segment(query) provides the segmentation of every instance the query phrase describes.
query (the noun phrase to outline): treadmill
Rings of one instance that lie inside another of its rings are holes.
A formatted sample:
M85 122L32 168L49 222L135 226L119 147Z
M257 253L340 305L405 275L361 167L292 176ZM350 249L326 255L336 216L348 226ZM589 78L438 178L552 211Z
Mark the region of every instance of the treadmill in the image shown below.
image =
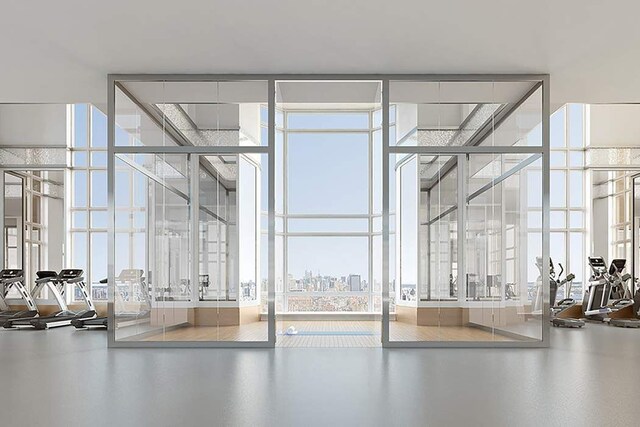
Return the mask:
M97 314L96 310L88 291L83 275L83 269L62 269L58 275L58 280L62 285L71 284L76 286L80 291L88 309L78 312L67 310L62 311L54 315L36 318L30 321L31 326L38 330L71 325L71 323L74 319L91 318L95 318Z
M136 293L134 287L139 286L140 300L147 305L147 309L143 311L129 312L120 312L116 313L116 322L118 326L126 326L137 323L144 319L148 319L150 312L150 299L144 276L143 270L139 269L124 269L116 279L116 288L119 292L116 293L116 297L120 297L120 304L124 304ZM71 324L77 329L102 329L108 327L108 316L103 317L85 318L78 318L73 320ZM123 285L127 285L129 289L127 291L128 299L124 294L120 289ZM100 284L107 284L107 278L100 280Z
M24 284L24 277L22 269L5 269L0 271L0 310L0 326L9 319L28 318L33 318L38 316L38 311L34 301ZM12 287L17 289L26 306L26 310L10 310L6 300L8 294Z
M63 297L63 288L61 284L58 280L58 274L54 271L45 271L37 271L36 274L35 287L31 295L35 296L40 294L45 285L49 287L51 293L54 297L60 308L60 311L66 310L66 304ZM2 326L7 329L13 329L27 327L31 327L30 321L39 317L39 313L37 309L33 310L28 310L29 312L2 319ZM24 289L26 296L26 289Z
M76 329L103 328L107 328L108 324L108 317L104 316L99 317L89 318L74 318L71 323ZM109 282L106 278L99 281L100 284L106 284Z

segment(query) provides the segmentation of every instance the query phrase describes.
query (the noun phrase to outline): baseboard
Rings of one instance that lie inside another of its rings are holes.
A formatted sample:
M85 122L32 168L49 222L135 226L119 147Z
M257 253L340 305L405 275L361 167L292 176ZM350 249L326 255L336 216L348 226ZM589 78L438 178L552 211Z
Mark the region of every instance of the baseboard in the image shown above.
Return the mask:
M186 327L193 327L193 325L187 322L182 323L166 327L161 327L138 334L127 337L126 338L118 339L118 341L140 341L157 335L163 331L171 331L179 329Z
M382 314L378 313L352 312L292 312L290 313L279 313L275 316L277 320L285 320L324 321L328 320L333 321L382 321ZM260 320L264 321L268 320L268 315L265 313L260 313ZM394 321L396 318L395 313L390 313L390 320Z
M501 330L494 327L491 327L471 322L465 326L476 328L488 332L494 333L501 336L519 341L523 341L536 342L540 340L534 338L523 335L513 332Z

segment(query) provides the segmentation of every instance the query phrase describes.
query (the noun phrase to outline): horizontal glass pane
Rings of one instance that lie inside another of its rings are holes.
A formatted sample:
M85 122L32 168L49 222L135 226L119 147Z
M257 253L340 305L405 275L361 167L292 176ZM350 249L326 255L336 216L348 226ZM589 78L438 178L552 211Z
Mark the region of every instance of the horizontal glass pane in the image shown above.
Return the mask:
M333 218L321 219L303 219L288 219L288 231L291 232L368 232L369 222L368 218L356 219L337 219Z
M584 104L569 104L569 131L570 147L584 147Z
M583 228L584 226L584 213L581 211L571 211L570 214L570 227L573 228Z
M106 287L99 282L107 277L107 260L104 254L104 249L107 245L107 232L91 233L91 234L91 277L87 278L90 281L92 290L92 296L97 300L106 300L108 296Z
M74 104L74 114L73 118L74 126L74 130L73 147L87 147L88 127L88 108L87 104Z
M91 207L107 207L107 186L106 171L91 171Z
M288 213L337 214L369 213L369 166L368 162L369 144L368 133L358 133L348 134L344 133L320 134L307 133L289 135L288 148Z
M73 167L83 167L87 166L87 152L85 151L75 151L71 153L73 154L72 158L72 163Z
M107 153L103 151L95 151L91 153L91 166L94 167L106 167L107 165Z
M557 229L558 228L565 228L566 226L566 215L565 211L551 211L550 214L550 224L551 228Z
M267 144L261 137L261 125L265 119L264 106L268 101L267 81L214 81L184 82L128 81L120 83L126 91L116 88L115 117L116 125L122 129L122 133L116 132L116 145L169 146L187 145L204 146L247 146ZM146 114L145 106L152 106L161 117L160 121ZM178 134L164 130L169 128L176 129ZM127 94L139 97L133 98Z
M72 259L71 261L74 268L86 269L87 257L87 233L83 232L75 232L71 234L72 244Z
M363 113L292 113L287 113L287 128L292 130L311 129L369 129L369 113Z
M75 228L83 228L87 227L87 215L86 211L77 211L72 213L72 227Z
M541 133L536 138L532 131L542 120L542 88L535 90L533 82L450 82L390 81L389 92L390 103L396 105L396 132L390 134L390 145L431 146L493 145L499 146L528 145L541 145ZM503 111L511 111L501 119L501 126L493 128L492 123ZM532 138L525 137L532 132Z
M91 111L91 147L106 147L107 133L107 122L106 115L96 108L92 106Z
M552 208L557 207L561 208L566 206L566 171L550 171L550 180L551 184L550 187L550 204Z
M91 214L91 227L94 228L106 228L107 226L107 222L108 216L106 211L92 211Z
M585 241L583 233L572 232L570 235L570 245L569 268L565 275L571 273L575 275L574 280L566 284L565 293L561 296L572 298L576 301L581 301L583 297L583 288L585 284L586 257L584 253Z
M561 167L566 166L566 153L562 151L552 151L550 157L551 167Z
M288 237L288 253L289 291L294 292L363 292L368 290L369 283L368 270L368 237Z
M565 111L564 107L563 107L551 115L550 126L550 142L551 147L566 147L566 139L565 135L566 131L565 126Z
M531 170L526 172L527 178L527 198L528 206L532 208L540 208L542 205L542 176L541 171L537 170Z
M559 270L559 265L561 264L565 270L567 266L566 262L567 258L566 239L567 234L564 232L550 232L550 255L553 262L556 270L556 275Z
M570 171L570 207L584 207L584 171Z
M584 152L582 151L571 151L570 154L570 166L573 167L584 167Z
M541 211L532 211L528 212L528 218L527 223L528 227L534 229L538 228L542 228L542 215Z
M83 207L87 206L87 172L83 171L72 171L73 197L73 207Z

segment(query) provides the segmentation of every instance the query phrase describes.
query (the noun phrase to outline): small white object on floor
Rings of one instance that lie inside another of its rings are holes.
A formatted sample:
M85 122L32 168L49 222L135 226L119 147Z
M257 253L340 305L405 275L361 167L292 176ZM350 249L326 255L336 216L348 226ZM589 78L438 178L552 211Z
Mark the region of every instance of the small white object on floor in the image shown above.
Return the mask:
M296 335L298 332L294 326L289 326L286 331L286 335Z

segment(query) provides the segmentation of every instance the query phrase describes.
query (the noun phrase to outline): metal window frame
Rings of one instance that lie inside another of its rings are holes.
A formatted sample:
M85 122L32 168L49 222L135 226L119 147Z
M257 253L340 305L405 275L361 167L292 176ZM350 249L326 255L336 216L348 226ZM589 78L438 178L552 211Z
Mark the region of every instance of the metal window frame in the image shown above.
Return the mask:
M107 79L108 117L107 159L108 203L108 238L109 318L108 347L275 347L275 328L275 137L276 127L275 106L276 82L281 80L294 81L314 80L319 81L362 81L373 80L382 82L382 300L382 316L381 335L383 347L548 347L550 343L549 336L549 297L548 264L543 265L543 293L545 302L542 321L542 340L531 342L407 342L389 341L389 270L390 211L389 200L389 159L391 154L406 153L430 153L460 155L479 153L496 154L519 153L540 153L542 157L542 256L549 257L549 152L550 76L546 74L110 74ZM263 342L148 342L116 341L114 328L115 228L114 192L115 178L115 155L120 153L195 154L267 153L269 198L268 207L269 280L268 287L268 340ZM115 146L115 89L118 82L135 81L154 82L243 81L266 80L268 88L268 144L260 146L243 146L189 147ZM542 84L542 145L537 147L528 146L428 147L389 146L390 115L389 94L389 81L446 82L534 82Z

